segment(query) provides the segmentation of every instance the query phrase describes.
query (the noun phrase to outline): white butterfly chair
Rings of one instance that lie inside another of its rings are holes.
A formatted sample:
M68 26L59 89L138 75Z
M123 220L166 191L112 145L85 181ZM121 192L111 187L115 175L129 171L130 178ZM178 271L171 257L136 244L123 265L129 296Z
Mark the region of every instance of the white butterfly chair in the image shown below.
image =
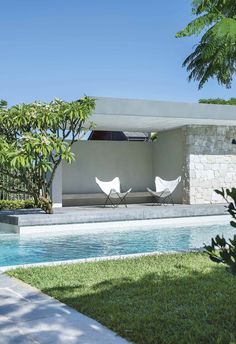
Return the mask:
M156 202L156 204L164 204L171 203L174 205L173 199L172 198L172 194L180 182L181 180L181 176L174 180L169 180L169 181L161 179L161 178L157 176L155 179L155 183L156 191L150 190L152 189L147 188L147 191L155 198Z
M125 192L121 192L120 182L120 178L116 177L111 181L106 182L99 180L96 176L95 180L99 187L103 192L106 196L106 200L104 206L105 207L109 201L114 208L123 203L127 208L126 197L130 192L131 188Z

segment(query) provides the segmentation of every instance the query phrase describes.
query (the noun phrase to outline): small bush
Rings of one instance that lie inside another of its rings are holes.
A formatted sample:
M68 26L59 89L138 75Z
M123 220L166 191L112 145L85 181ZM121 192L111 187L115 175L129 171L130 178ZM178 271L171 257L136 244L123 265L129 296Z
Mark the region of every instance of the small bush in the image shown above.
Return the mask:
M213 262L220 263L227 265L228 269L232 274L236 275L236 234L233 239L229 239L229 242L226 241L224 237L220 237L218 234L215 239L212 239L212 241L211 245L207 246L205 246L206 251Z
M35 208L34 201L30 200L0 200L0 210L11 210L22 209L26 209Z
M224 237L217 236L212 239L211 245L205 247L206 252L209 256L212 261L218 263L222 263L226 265L228 270L233 274L236 275L236 235L231 239L227 242ZM227 206L227 210L234 220L231 220L230 223L232 227L236 228L236 188L228 189L223 189L221 190L215 190L215 192L223 197L228 204Z

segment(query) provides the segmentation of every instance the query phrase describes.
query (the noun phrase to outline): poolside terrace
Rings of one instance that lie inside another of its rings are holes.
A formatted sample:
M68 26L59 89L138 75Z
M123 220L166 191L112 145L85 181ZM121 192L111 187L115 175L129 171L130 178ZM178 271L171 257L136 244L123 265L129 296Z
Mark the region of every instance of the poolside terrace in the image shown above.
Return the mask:
M236 184L236 153L232 140L235 136L236 124L235 107L226 105L196 104L130 99L106 98L96 97L96 107L90 119L95 123L97 132L109 131L158 132L158 141L152 142L87 140L76 142L72 149L76 159L72 165L62 163L58 168L52 187L52 196L55 207L101 204L98 195L99 189L95 182L95 176L105 182L119 176L123 192L132 187L132 199L129 203L139 203L150 202L146 196L147 187L154 190L154 180L157 175L166 180L173 180L181 175L181 180L173 195L174 202L180 204L202 204L223 203L222 198L213 191L222 187L231 188Z
M181 204L162 206L153 206L152 203L144 203L142 204L129 204L127 208L120 206L117 208L108 207L104 208L102 205L92 206L66 207L54 209L54 214L48 215L38 209L30 210L8 211L2 211L0 217L0 232L15 233L20 233L27 232L34 233L50 231L57 231L59 227L63 230L78 229L79 231L83 224L88 224L97 223L101 225L103 223L112 223L120 221L135 221L161 219L170 219L186 217L203 216L226 215L226 210L223 204L186 205Z
M236 128L235 107L222 105L194 104L128 99L102 98L96 97L96 108L92 114L91 119L96 125L96 131L113 131L158 132L158 140L154 142L110 141L79 141L72 147L76 158L74 163L70 165L63 163L58 167L51 190L53 203L55 208L53 215L47 215L38 210L11 212L0 212L0 232L7 232L20 233L26 229L30 232L64 229L80 229L82 224L110 223L118 221L134 221L201 216L222 215L227 214L221 197L215 193L215 189L235 187L236 181L236 160L235 147L232 143ZM100 191L95 181L96 177L104 181L109 181L118 176L120 178L122 191L132 188L132 192L127 197L128 208L103 208L104 196ZM181 175L181 180L173 194L173 200L176 206L152 206L152 196L147 192L147 188L155 189L154 182L156 175L166 180L174 180Z

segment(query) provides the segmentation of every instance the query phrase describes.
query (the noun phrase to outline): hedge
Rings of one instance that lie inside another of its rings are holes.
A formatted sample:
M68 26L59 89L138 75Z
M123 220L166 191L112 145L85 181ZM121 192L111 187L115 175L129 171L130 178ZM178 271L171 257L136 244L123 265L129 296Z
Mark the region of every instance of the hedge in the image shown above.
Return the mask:
M7 210L24 209L28 209L33 208L35 207L34 202L35 201L29 200L0 200L0 210Z

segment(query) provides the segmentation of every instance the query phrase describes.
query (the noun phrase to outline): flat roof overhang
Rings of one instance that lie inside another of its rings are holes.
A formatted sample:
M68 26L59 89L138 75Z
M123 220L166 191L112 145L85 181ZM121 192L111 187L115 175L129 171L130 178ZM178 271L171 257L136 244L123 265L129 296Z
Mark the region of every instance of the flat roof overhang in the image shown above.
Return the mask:
M145 132L162 131L190 125L217 125L236 126L236 106L190 103L172 102L148 100L126 99L120 98L92 97L96 99L96 107L92 114L91 120L96 124L96 130L121 131L134 131Z

